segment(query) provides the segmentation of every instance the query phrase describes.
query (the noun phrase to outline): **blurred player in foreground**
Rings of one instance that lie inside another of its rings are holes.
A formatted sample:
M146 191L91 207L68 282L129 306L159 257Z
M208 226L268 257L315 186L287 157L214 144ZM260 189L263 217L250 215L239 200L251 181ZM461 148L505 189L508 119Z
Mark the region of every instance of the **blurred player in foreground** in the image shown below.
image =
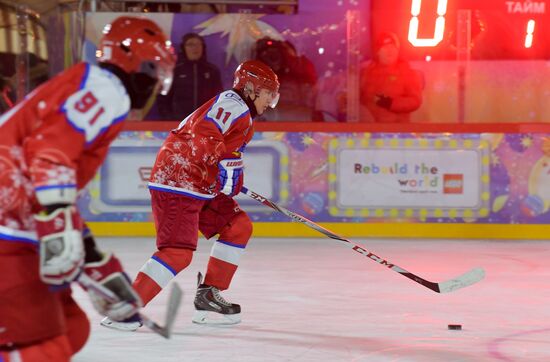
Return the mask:
M120 131L130 109L139 109L158 91L167 92L170 87L175 60L170 44L160 28L153 21L137 18L121 17L105 27L99 48L99 66L83 63L77 64L38 88L25 99L0 118L0 276L0 362L67 362L86 342L90 330L88 318L72 298L70 284L84 273L113 291L121 301L111 304L92 291L88 291L94 306L101 314L117 320L137 317L141 302L123 271L120 262L113 254L100 252L75 208L77 194L91 179L105 158L109 145Z
M277 77L270 67L259 61L242 62L237 68L232 89L222 92L204 104L183 120L177 129L172 130L159 151L149 183L153 212L157 233L157 250L142 267L133 285L145 305L151 300L181 271L189 265L197 245L199 229L206 238L220 235L212 248L204 282L200 274L194 305L196 309L193 322L203 324L234 324L240 322L240 306L225 300L220 293L229 286L252 232L252 224L246 213L240 209L233 197L239 193L243 183L243 165L242 154L253 135L253 119L264 112L269 107L275 107L279 97L279 83ZM119 323L106 318L101 322L105 326L121 330L136 330L140 322Z

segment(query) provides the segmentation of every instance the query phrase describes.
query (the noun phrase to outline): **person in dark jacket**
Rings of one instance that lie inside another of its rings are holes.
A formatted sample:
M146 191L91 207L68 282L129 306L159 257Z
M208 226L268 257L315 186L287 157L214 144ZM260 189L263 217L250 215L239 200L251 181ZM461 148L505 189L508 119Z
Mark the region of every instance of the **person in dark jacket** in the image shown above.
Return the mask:
M411 68L408 62L399 58L399 41L396 35L390 32L386 32L379 34L374 44L375 56L373 61L360 70L360 84L361 90L360 103L367 108L376 123L410 123L410 115L422 105L422 78L420 73Z
M201 105L222 91L222 83L219 69L214 65L207 61L206 45L203 38L195 33L187 33L182 37L181 50L174 72L174 78L171 90L166 96L159 96L157 102L158 110L162 120L181 120L183 119Z
M314 110L314 106L316 95L317 73L314 65L311 60L303 55L299 55L295 47L291 42L285 40L281 41L265 37L257 40L255 51L255 58L270 66L276 74L280 83L281 93L281 98L276 109L270 109L258 120L267 121L317 121L321 119L316 119L317 114Z

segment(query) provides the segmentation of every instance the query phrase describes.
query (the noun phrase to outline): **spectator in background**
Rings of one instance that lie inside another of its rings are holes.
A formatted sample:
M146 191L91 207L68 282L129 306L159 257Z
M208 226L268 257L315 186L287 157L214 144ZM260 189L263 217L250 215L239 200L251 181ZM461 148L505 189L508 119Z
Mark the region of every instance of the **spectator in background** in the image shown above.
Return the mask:
M207 61L206 46L203 38L195 33L188 33L183 36L181 44L181 51L174 72L174 79L172 87L169 93L165 96L159 96L157 102L158 110L162 120L181 120L183 119L201 105L222 91L222 83L219 69L214 65Z
M376 39L374 46L374 60L360 71L360 103L367 108L375 122L386 123L405 123L410 122L410 114L421 106L422 100L422 81L419 73L411 68L407 62L399 58L399 40L394 33L386 32L380 34Z
M319 79L317 87L317 97L315 101L315 113L314 121L335 122L346 122L348 117L347 111L348 103L347 84L347 72L343 71L332 72Z
M265 37L257 41L255 51L255 59L259 60L271 67L278 77L280 83L281 95L277 108L268 110L260 120L277 121L310 121L315 120L314 106L316 95L317 74L314 65L309 59L304 56L299 56L293 44L287 41L279 41Z

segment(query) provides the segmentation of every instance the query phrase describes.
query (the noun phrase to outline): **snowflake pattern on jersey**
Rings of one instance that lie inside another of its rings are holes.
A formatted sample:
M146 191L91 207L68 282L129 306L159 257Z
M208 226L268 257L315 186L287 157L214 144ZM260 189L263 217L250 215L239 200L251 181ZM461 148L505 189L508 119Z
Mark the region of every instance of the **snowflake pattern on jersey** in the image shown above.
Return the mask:
M9 174L9 177L12 183L12 186L15 188L19 188L24 183L24 179L23 175L15 170Z
M155 182L153 183L163 184L167 182L167 175L165 171L163 169L159 168L153 175L152 173L152 177L151 181Z
M11 187L7 187L3 186L4 187L0 187L0 208L3 210L7 210L10 205L14 205L15 203L15 199L17 194L13 192L15 190Z
M11 229L21 229L21 225L17 220L7 217L9 218L6 218L4 223L3 224L7 227Z
M198 148L191 140L189 141L188 142L188 146L190 150L192 156L196 156L198 149Z
M59 185L74 184L76 179L76 175L75 170L65 166L60 165L56 165L55 168L50 169L46 171L47 178L47 185Z
M21 147L17 146L0 146L0 224L9 228L27 230L34 227L34 222L31 212L31 202L34 191L32 183L25 175L24 170L28 169L23 157L23 152Z
M34 176L33 182L35 187L57 185L76 185L76 170L64 165L70 162L64 162L55 156L55 159L53 153L47 154L48 158L37 158L33 160L31 166Z
M9 152L12 160L14 160L20 167L20 168L23 172L27 171L27 166L25 161L24 160L23 150L22 147L16 146L11 146Z
M150 181L154 183L168 186L184 190L188 190L204 194L211 194L209 187L217 174L217 166L215 175L210 175L209 168L217 163L217 154L208 148L208 140L202 136L197 138L189 139L184 142L178 140L173 142L168 141L163 145L159 154L151 175Z
M181 168L185 169L189 168L190 164L189 160L182 155L180 154L175 154L173 157L172 162L177 165L181 166Z

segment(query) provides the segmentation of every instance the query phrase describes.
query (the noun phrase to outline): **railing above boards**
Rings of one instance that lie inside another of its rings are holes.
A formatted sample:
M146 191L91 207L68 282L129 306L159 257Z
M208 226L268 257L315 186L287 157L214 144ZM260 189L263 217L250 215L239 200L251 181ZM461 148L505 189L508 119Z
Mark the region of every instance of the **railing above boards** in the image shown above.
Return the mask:
M157 0L152 3L165 3L188 4L237 4L244 5L242 4L251 5L291 5L298 6L298 0ZM111 2L128 3L135 3L135 0L106 0Z
M458 124L444 123L437 124L431 123L389 124L365 123L320 123L314 122L310 123L302 122L256 122L254 127L255 131L266 132L321 132L344 133L367 132L374 133L378 132L393 133L550 133L550 123L507 123L503 124L495 123ZM179 123L178 121L129 121L125 123L124 130L131 131L168 131L177 127Z

